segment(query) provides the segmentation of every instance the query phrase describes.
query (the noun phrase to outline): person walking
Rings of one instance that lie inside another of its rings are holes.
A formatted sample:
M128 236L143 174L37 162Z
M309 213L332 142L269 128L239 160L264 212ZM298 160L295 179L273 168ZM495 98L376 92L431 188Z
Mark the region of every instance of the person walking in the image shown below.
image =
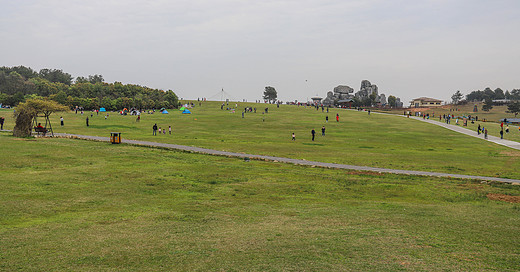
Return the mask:
M169 135L171 135L172 131L171 125L170 127L169 125L168 132L169 130Z
M485 139L488 139L488 130L486 129L484 129L484 135Z
M156 136L158 127L157 128L157 124L154 124L153 129L153 135Z
M3 126L5 121L5 118L4 117L0 117L0 130L3 130Z
M323 126L321 130L322 132L322 136L325 136L325 127Z
M328 123L328 119L329 119L327 115L326 117L325 120L326 118L326 123Z
M158 132L158 134L161 134L162 133L162 129L163 128L159 127Z
M500 139L503 139L503 136L504 132L502 128L500 131Z
M292 141L295 141L295 134L293 131L292 136Z
M339 122L339 114L337 114L336 117L337 122Z
M60 117L60 121L62 128L64 125L64 118L62 117Z
M480 135L481 129L481 127L479 123L477 130L478 135Z
M311 131L312 139L312 141L314 141L316 132L315 131L313 128Z
M86 121L86 125L88 128L89 124L89 119L87 115Z

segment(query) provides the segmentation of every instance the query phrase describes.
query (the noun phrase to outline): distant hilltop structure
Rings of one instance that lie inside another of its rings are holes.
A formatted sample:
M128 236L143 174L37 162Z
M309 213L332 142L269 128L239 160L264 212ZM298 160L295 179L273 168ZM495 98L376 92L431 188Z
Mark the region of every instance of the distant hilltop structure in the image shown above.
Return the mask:
M367 80L363 80L359 91L354 94L354 89L349 86L344 85L340 85L336 87L331 91L328 92L326 98L321 101L322 104L326 106L335 106L346 103L354 103L354 105L359 104L365 106L371 106L366 103L376 104L384 106L388 104L387 98L385 94L379 94L377 85L373 84ZM403 107L403 103L399 98L395 98L395 107Z
M440 100L432 98L425 97L422 97L414 99L411 102L411 107L419 108L422 107L438 107L442 106L442 100Z

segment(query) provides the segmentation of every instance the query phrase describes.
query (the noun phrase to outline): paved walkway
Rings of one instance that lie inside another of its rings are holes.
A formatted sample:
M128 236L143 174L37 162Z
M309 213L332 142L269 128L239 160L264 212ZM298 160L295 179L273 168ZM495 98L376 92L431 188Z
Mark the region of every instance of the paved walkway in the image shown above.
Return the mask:
M507 183L520 184L520 180L492 177L454 174L434 172L403 170L392 169L371 167L319 162L270 156L248 154L222 151L196 147L172 144L161 143L145 141L122 139L122 143L144 146L159 147L184 151L198 153L222 156L254 159L277 162L281 162L299 165L315 166L318 167L340 169L375 172L397 174L440 177L480 180L485 181L493 181ZM59 133L55 133L55 136L60 137L65 137L99 141L109 142L109 137L105 137L81 135Z
M478 135L477 132L460 126L448 124L430 119L424 119L420 117L411 116L410 119L418 120L443 127L453 131L467 135L485 140L483 134ZM488 141L514 149L520 150L520 143L518 142L504 139L500 139L499 137L488 135ZM378 112L371 112L377 114L384 114L396 116L395 114L386 113ZM406 115L396 115L398 116L406 118Z

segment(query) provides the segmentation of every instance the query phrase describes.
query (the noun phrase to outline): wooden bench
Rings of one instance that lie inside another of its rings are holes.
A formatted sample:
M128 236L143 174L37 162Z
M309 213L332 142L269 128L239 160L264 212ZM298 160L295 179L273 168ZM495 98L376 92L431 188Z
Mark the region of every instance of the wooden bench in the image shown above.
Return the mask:
M47 129L46 128L34 127L34 131L38 133L38 136L41 132L43 135L44 137L47 132Z

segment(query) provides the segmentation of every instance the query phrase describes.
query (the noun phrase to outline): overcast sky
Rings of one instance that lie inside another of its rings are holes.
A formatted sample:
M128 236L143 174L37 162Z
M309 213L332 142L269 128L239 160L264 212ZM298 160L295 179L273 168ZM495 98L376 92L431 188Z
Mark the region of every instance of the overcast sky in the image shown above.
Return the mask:
M448 100L457 89L465 93L486 87L507 89L520 88L520 0L293 0L280 1L200 0L173 1L159 0L32 0L0 0L0 66L28 66L36 70L43 68L62 69L75 77L102 74L107 82L117 81L174 91L182 98L215 97L222 88L236 99L260 100L265 86L275 86L280 100L305 100L317 94L323 96L337 85L348 85L359 91L361 80L366 79L379 86L379 92L400 97L406 103L416 97L425 96Z

